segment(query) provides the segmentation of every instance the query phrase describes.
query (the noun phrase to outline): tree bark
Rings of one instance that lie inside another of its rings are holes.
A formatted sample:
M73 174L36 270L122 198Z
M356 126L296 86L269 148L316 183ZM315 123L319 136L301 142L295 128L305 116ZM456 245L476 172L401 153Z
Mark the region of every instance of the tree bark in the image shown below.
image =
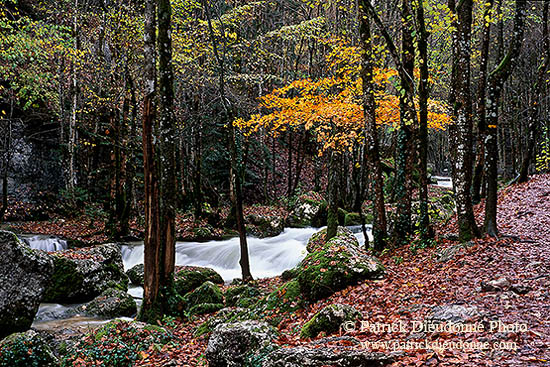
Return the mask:
M173 290L173 276L175 261L175 205L176 200L175 159L176 130L173 116L173 76L171 54L171 8L169 0L158 0L156 8L153 0L147 0L145 6L145 48L144 52L145 66L146 92L144 102L143 127L144 170L145 176L145 211L146 222L144 268L144 298L139 317L142 321L154 322L160 319L164 314L173 312L171 298ZM159 74L159 99L158 120L155 124L156 67L155 46L155 35L156 29L155 14L158 18L158 41L157 45Z
M490 22L484 21L481 44L480 65L479 77L476 96L477 102L477 107L476 111L477 119L476 163L474 169L472 185L472 199L473 203L479 203L481 199L481 187L485 157L484 141L487 127L485 117L486 107L485 103L487 80L490 38ZM483 14L483 19L489 16L494 2L494 0L489 0Z
M433 230L431 226L428 207L428 174L427 170L428 150L428 100L430 92L428 82L429 75L428 66L428 39L429 35L426 29L424 17L424 9L422 0L417 0L416 7L416 13L418 32L418 46L420 77L418 88L419 110L418 150L419 154L419 181L420 185L419 190L420 212L419 224L421 240L425 241L433 237Z
M373 209L373 225L372 229L373 241L373 246L375 250L380 252L386 247L387 227L383 186L383 178L379 150L379 145L375 113L376 109L373 80L372 40L371 35L370 22L367 8L369 0L361 0L359 3L359 15L360 33L362 52L362 61L361 75L363 90L363 107L365 123L364 127L365 137L365 145L363 149L363 167L369 161L372 172L374 192ZM364 174L361 179L365 180Z
M480 235L474 216L471 195L473 155L472 150L472 109L470 89L470 52L472 17L472 0L461 1L459 9L455 5L455 1L451 0L448 7L457 15L455 26L456 30L453 34L453 68L452 93L456 94L450 98L454 103L454 113L455 123L452 128L451 135L452 154L454 163L452 167L453 185L457 210L457 217L460 241L464 242Z

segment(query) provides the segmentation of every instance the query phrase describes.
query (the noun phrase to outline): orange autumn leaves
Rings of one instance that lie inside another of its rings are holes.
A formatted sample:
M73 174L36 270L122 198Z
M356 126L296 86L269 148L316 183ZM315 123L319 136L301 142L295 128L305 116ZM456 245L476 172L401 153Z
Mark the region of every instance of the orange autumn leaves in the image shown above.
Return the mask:
M362 102L362 84L359 74L359 54L354 47L339 47L338 52L327 55L327 62L333 75L318 80L304 79L294 81L260 98L259 108L262 112L251 116L248 120L238 119L233 122L247 136L261 132L276 136L290 129L304 128L312 133L318 143L320 156L329 149L346 150L351 151L354 145L363 141L364 120ZM397 80L397 72L393 69L375 68L373 78L376 88L376 120L379 125L394 128L399 125L399 96L387 92ZM428 128L442 130L452 121L447 111L448 107L440 101L429 100Z

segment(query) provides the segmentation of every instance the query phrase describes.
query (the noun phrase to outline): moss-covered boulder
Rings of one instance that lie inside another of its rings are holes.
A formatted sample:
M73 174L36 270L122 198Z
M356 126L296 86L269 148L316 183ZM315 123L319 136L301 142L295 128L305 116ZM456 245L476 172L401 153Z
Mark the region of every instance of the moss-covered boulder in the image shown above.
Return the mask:
M284 284L277 289L260 299L253 307L255 313L262 313L271 311L290 312L297 310L302 306L303 301L300 290L300 286L297 280L293 280Z
M0 231L0 339L12 333L29 329L38 310L40 303L53 271L53 263L47 254L41 251L33 250L18 239L16 235L10 232Z
M216 326L225 323L231 323L243 321L250 320L254 318L254 316L250 310L243 308L228 307L221 309L214 315L210 317L203 323L196 328L194 332L194 336L198 337L208 333L212 332Z
M285 270L281 275L281 277L282 279L287 281L296 278L299 272L299 267L295 267L295 268Z
M251 367L255 365L254 361L260 361L265 354L277 348L273 342L276 336L275 330L265 322L253 321L241 321L243 322L226 323L216 326L209 339L207 348L205 353L209 367Z
M71 250L59 251L51 254L54 264L54 271L43 298L43 302L60 303L80 303L92 300L107 288L116 288L127 291L128 283L128 278L124 272L120 247L116 244L106 244L100 246Z
M281 218L274 216L267 216L255 214L250 214L245 217L246 224L248 224L247 228L249 233L259 238L263 238L276 236L283 232L284 228L284 222Z
M219 287L215 284L209 281L207 281L197 288L183 296L182 302L184 311L191 313L192 309L195 312L205 313L204 310L209 310L211 313L214 308L212 305L222 306L217 308L218 309L223 308L224 298L223 300L223 295ZM195 306L204 305L209 304L210 306L195 307Z
M11 335L0 341L0 367L55 367L60 365L58 360L45 340L34 330L29 330L23 333L16 333Z
M349 321L355 321L361 318L361 314L354 308L348 305L338 304L334 304L327 306L313 316L307 323L303 325L300 335L301 338L315 338L319 333L324 332L328 335L339 331L342 324Z
M110 288L102 292L100 295L90 302L77 308L77 313L89 316L108 318L123 317L131 317L135 315L137 311L136 301L127 293L118 289Z
M128 270L126 273L132 285L139 286L143 286L144 284L144 264L137 264Z
M194 290L206 282L209 281L215 284L223 284L224 282L221 276L217 272L212 269L204 267L184 266L177 266L174 278L174 284L176 292L183 296L188 293Z
M300 271L297 278L301 292L308 301L315 301L327 297L340 290L363 279L379 278L385 270L379 260L365 253L352 232L343 227L338 227L337 236L325 242L326 229L322 230L311 237L307 245L308 254L300 264Z
M324 221L326 224L326 202L320 194L312 191L298 197L293 207L287 218L287 224L291 227L306 227L310 226L323 225L323 221L321 217L323 217L323 208L324 210Z
M209 224L205 224L205 225L198 227L196 227L192 229L193 237L195 240L200 241L205 241L210 240L216 237L215 234L214 228Z
M225 293L225 300L227 306L234 306L246 308L251 306L257 302L262 295L262 292L258 288L248 285L237 285L239 286L230 287Z

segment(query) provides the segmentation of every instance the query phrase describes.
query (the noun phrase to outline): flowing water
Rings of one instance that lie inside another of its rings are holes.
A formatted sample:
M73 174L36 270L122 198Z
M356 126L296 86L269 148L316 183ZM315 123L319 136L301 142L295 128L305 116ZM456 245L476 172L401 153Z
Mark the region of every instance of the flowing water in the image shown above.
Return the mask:
M452 177L440 176L432 176L432 179L436 181L437 183L434 185L447 188L452 189L453 187Z
M247 238L250 258L251 272L255 278L273 277L279 275L285 270L295 267L306 255L306 246L309 239L320 228L287 228L278 236L261 239L251 236ZM239 263L240 255L239 237L226 240L203 242L176 242L176 265L182 265L199 266L212 268L219 273L226 282L241 276L241 272ZM47 330L60 330L66 328L77 331L96 327L106 322L100 319L70 315L70 310L79 305L64 305L43 303L39 309L32 327ZM58 238L39 235L23 235L19 237L33 248L48 251L59 251L67 248L67 242ZM121 246L124 267L126 271L135 265L143 263L144 253L143 242L128 243ZM143 291L142 287L130 286L128 291L140 306ZM364 238L360 225L350 227L360 244L364 244ZM371 238L371 226L367 225L367 234Z
M67 241L53 236L43 235L19 235L18 237L24 242L28 244L33 249L43 250L48 252L57 251L63 250L68 248Z

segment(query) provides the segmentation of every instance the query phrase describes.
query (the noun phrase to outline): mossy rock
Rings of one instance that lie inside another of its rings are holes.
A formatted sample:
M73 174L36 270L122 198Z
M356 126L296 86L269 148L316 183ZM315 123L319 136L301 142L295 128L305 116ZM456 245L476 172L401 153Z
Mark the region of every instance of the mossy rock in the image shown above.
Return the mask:
M131 283L136 286L143 286L144 284L144 265L142 264L137 264L128 270L126 273Z
M204 267L195 267L188 266L184 267L178 267L174 276L174 285L176 292L183 296L197 288L207 281L217 284L223 284L224 282L222 277L217 272L212 269Z
M294 279L298 276L299 270L298 266L294 268L285 270L281 275L281 278L286 281Z
M189 314L192 315L197 315L208 314L216 312L225 307L223 303L202 303L204 304L199 304L194 306L189 310Z
M197 227L193 228L192 233L193 231L193 237L198 240L208 240L214 238L214 229L211 225L207 224L205 226Z
M364 252L354 235L347 228L339 227L336 236L324 244L325 229L313 235L307 245L308 254L300 264L300 271L297 278L301 292L306 299L313 302L327 297L340 290L363 279L380 277L384 270L380 261Z
M227 307L220 310L214 315L210 317L203 323L195 329L194 334L195 337L199 337L205 334L212 332L216 326L223 323L243 321L253 319L254 317L250 310L243 308L231 308Z
M136 314L137 308L135 300L127 293L118 289L111 288L106 290L100 295L86 305L81 306L78 310L85 315L109 318L127 316L125 317L130 317Z
M348 214L348 213L345 209L341 208L338 208L338 223L340 226L344 226L345 224L345 219Z
M339 331L341 326L344 322L355 321L361 318L361 314L354 308L348 305L336 304L327 306L313 316L302 328L300 335L301 338L315 338L319 333L324 332L328 335Z
M345 217L344 224L344 226L349 226L360 225L361 223L360 213L347 213Z
M0 367L55 367L60 365L58 360L49 346L43 338L35 330L30 330L23 333L16 333L11 335L0 341Z
M225 300L227 306L234 306L247 308L255 304L262 295L262 292L258 288L247 285L240 285L233 287L229 288L225 293Z
M257 313L265 313L266 311L285 312L292 312L302 307L302 299L300 290L300 286L297 280L293 280L284 284L280 287L262 298L253 306L253 311Z
M84 278L83 274L77 270L77 265L74 261L59 254L53 253L52 258L54 265L54 272L51 277L50 283L43 296L43 302L65 301L68 302L73 301L73 295L79 293L82 287Z
M183 297L182 301L184 310L188 312L195 306L203 304L223 304L224 302L223 295L219 287L215 284L209 281L207 281L199 287L193 291L188 293Z

